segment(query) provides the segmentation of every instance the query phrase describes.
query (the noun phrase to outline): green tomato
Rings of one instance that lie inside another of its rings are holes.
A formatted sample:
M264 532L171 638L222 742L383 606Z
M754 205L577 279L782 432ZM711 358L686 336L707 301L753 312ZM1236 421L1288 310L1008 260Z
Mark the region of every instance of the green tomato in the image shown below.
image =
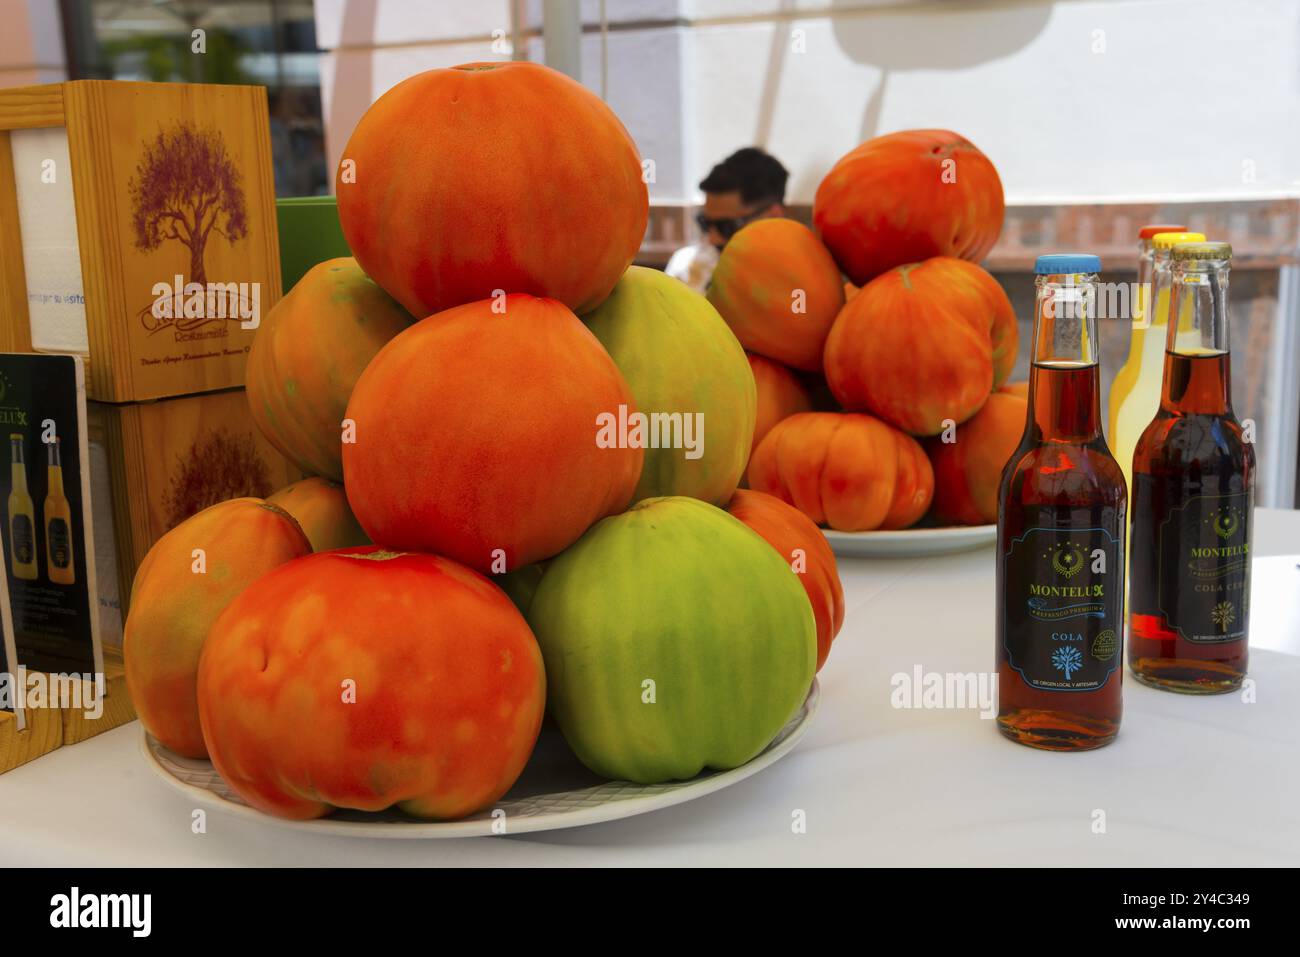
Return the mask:
M766 540L724 511L688 496L646 499L623 514L603 519L550 564L535 594L528 617L545 659L550 709L575 754L588 768L605 777L648 783L692 778L706 768L722 770L740 766L762 751L802 704L813 679L817 651L813 611L798 577Z

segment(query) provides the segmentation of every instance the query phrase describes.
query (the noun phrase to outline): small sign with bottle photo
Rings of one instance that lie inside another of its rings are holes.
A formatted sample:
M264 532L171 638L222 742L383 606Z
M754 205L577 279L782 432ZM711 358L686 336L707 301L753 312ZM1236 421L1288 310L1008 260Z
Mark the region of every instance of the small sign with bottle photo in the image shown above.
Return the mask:
M19 674L13 624L10 609L6 576L0 575L0 701L0 713L7 712L12 713L16 720L16 730L20 732L26 730L26 718L24 712L25 698L20 692L17 676Z
M3 542L13 642L6 666L15 677L21 668L27 673L26 688L16 688L30 699L36 672L93 682L105 671L97 617L92 611L96 597L92 544L84 366L80 357L64 355L0 354L0 422L3 426L9 469L0 471L6 505ZM65 679L59 687L71 687Z

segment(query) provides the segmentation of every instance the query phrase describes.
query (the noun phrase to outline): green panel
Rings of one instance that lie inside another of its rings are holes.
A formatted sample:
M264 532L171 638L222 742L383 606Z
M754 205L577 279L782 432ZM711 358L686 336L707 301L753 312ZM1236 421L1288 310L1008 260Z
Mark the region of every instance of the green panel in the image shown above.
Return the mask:
M338 216L336 200L332 195L276 199L283 289L286 293L308 269L320 262L333 258L350 256L351 252L343 236Z

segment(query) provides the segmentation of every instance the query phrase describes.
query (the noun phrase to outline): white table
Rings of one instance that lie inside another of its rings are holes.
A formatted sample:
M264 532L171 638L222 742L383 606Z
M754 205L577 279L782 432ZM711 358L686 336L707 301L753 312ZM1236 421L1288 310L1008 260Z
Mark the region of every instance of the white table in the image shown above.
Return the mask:
M581 865L800 864L918 865L1300 865L1300 746L1300 512L1260 509L1256 514L1257 555L1253 570L1251 675L1257 684L1257 703L1245 704L1235 695L1201 698L1158 692L1125 677L1125 720L1117 742L1099 751L1074 754L1043 753L1006 742L976 710L897 710L890 705L894 673L988 671L993 662L993 548L960 555L895 561L845 560L841 566L848 606L846 622L821 677L824 701L811 730L790 756L746 782L695 802L619 822L543 834L445 841L383 841L303 835L274 824L239 820L209 811L206 834L191 834L191 804L153 776L139 750L139 725L133 723L0 775L0 865ZM791 833L794 811L806 812L807 833ZM1105 812L1106 833L1093 833L1096 810Z

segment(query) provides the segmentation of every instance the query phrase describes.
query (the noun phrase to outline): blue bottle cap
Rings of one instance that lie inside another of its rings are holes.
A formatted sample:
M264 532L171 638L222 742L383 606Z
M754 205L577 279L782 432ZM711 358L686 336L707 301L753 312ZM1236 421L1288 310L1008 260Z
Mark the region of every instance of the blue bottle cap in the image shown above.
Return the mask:
M1097 255L1076 253L1041 255L1037 257L1034 271L1036 275L1077 274L1079 273L1093 274L1101 272L1101 260Z

